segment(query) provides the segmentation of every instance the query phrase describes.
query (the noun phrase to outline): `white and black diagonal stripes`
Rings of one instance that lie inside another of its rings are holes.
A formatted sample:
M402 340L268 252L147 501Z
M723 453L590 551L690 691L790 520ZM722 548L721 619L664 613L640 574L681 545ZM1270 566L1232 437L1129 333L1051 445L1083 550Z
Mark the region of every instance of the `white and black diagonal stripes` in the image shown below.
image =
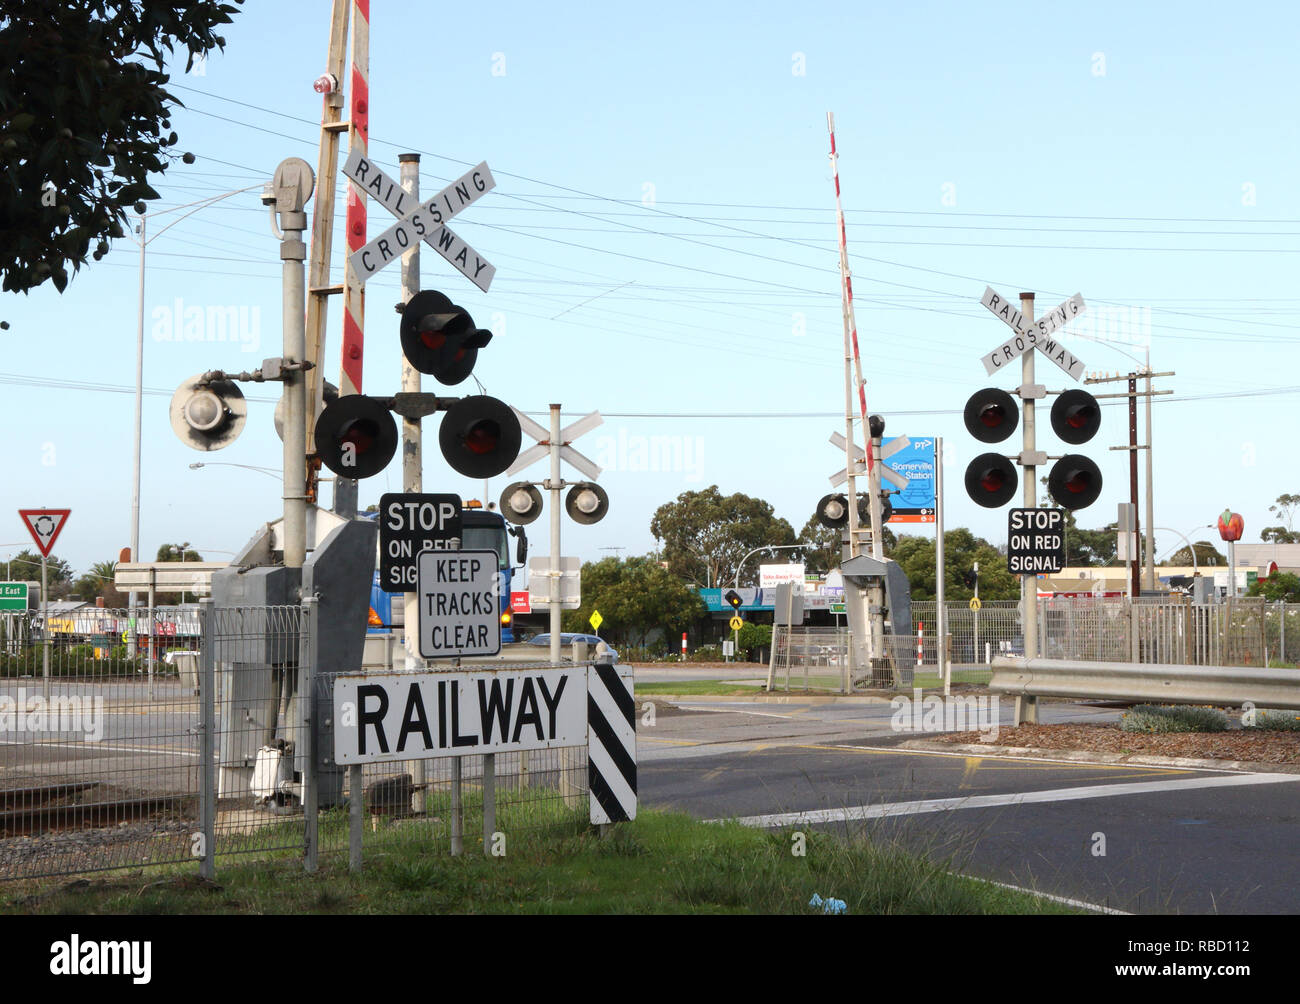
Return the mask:
M590 818L593 825L635 819L637 796L635 708L632 669L596 663L588 668L588 723Z

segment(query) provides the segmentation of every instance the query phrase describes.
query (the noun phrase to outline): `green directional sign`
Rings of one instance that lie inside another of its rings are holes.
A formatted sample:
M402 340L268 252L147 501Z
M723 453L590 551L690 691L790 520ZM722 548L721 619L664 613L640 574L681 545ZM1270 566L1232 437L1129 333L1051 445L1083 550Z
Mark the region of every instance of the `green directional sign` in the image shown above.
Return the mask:
M26 610L28 606L28 585L24 583L0 583L0 610Z

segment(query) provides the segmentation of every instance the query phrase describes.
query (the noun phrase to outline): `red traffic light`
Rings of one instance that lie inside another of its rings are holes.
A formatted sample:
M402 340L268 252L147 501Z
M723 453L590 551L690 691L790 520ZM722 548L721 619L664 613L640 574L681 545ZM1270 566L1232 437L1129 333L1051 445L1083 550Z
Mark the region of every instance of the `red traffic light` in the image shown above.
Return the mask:
M478 479L495 477L505 471L518 456L522 435L519 420L510 407L500 400L484 395L461 398L447 410L439 429L439 443L444 458L453 469L464 476Z
M317 453L323 465L338 476L351 479L360 479L372 476L385 469L396 453L398 438L396 422L387 408L376 399L363 395L348 395L338 398L323 409L315 427L315 441Z
M420 372L429 374L444 385L454 385L463 381L471 374L477 359L477 350L487 344L492 336L490 331L475 328L473 319L465 309L452 303L444 293L429 290L416 293L403 308L400 334L403 353L412 366Z
M1076 454L1070 454L1061 458L1053 467L1048 478L1048 492L1058 504L1069 510L1078 510L1093 504L1099 496L1102 488L1102 475L1096 463L1087 457Z
M980 442L991 443L1001 442L1010 437L1017 427L1019 414L1016 403L1010 394L997 388L985 388L972 395L964 408L964 423L968 431Z
M987 453L977 457L969 464L965 474L965 485L969 497L978 504L987 508L994 508L1004 505L1014 496L1018 483L1018 476L1014 467L1007 458L999 454Z
M1078 389L1070 389L1061 393L1052 406L1050 417L1053 430L1057 436L1065 442L1074 445L1082 444L1093 438L1100 426L1100 410L1096 399L1088 392Z

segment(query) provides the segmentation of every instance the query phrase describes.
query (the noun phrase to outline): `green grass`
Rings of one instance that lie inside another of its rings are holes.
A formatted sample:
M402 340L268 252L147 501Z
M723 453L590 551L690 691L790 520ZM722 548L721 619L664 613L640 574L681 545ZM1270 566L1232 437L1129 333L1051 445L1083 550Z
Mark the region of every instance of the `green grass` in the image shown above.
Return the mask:
M1042 899L950 873L951 862L915 856L879 840L807 831L804 856L792 855L792 835L729 824L707 824L678 813L643 810L635 822L617 825L603 838L586 823L586 810L566 810L554 802L532 809L534 829L508 834L505 857L485 857L466 824L466 854L452 859L437 827L410 819L365 834L365 867L359 875L348 872L345 854L322 855L320 872L308 877L294 856L280 854L280 860L218 859L217 883L202 883L194 869L163 869L66 884L33 895L0 886L0 912L52 914L391 914L458 913L582 914L771 913L821 915L806 905L813 894L845 900L849 914L1026 914L1074 912ZM322 825L325 845L347 824L339 812Z
M1226 714L1218 709L1189 706L1140 704L1135 706L1123 715L1120 725L1122 731L1134 733L1188 733L1220 732L1228 730L1228 720Z
M639 696L667 695L718 696L753 695L761 691L762 687L753 685L740 685L733 681L715 680L684 680L679 682L635 683L635 694Z

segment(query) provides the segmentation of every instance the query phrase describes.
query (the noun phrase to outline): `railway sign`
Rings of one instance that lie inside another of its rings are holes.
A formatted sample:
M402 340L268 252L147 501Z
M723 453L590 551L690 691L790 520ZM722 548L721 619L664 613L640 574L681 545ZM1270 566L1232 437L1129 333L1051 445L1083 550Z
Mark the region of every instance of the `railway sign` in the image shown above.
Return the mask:
M493 550L452 551L448 550L425 550L417 556L417 585L419 654L425 658L443 658L497 655L501 648L501 625L498 607L499 557Z
M472 673L431 673L404 675L347 674L336 677L334 689L334 758L341 765L587 745L588 668L577 666L564 669L479 671Z
M1015 332L1013 336L990 352L983 354L982 361L988 375L992 375L1028 350L1035 348L1041 351L1056 365L1077 381L1083 376L1084 363L1066 350L1053 335L1087 309L1081 294L1077 294L1033 321L1028 321L1012 302L987 286L980 302Z
M379 502L380 588L395 593L414 591L417 583L417 557L424 550L447 550L459 548L462 534L462 500L457 494L385 493Z
M416 245L422 240L483 291L488 292L496 268L444 224L496 186L486 162L482 162L432 197L418 204L401 186L358 149L352 151L342 170L345 175L398 218L398 222L350 256L349 260L361 284Z
M24 583L17 583L5 582L0 584L0 611L9 610L26 610L28 606L28 585Z
M70 514L70 509L19 509L19 513L42 556L48 558L59 535Z
M1015 575L1034 575L1060 572L1065 563L1065 510L1050 508L1012 508L1008 516L1008 547L1007 554L1008 570Z

